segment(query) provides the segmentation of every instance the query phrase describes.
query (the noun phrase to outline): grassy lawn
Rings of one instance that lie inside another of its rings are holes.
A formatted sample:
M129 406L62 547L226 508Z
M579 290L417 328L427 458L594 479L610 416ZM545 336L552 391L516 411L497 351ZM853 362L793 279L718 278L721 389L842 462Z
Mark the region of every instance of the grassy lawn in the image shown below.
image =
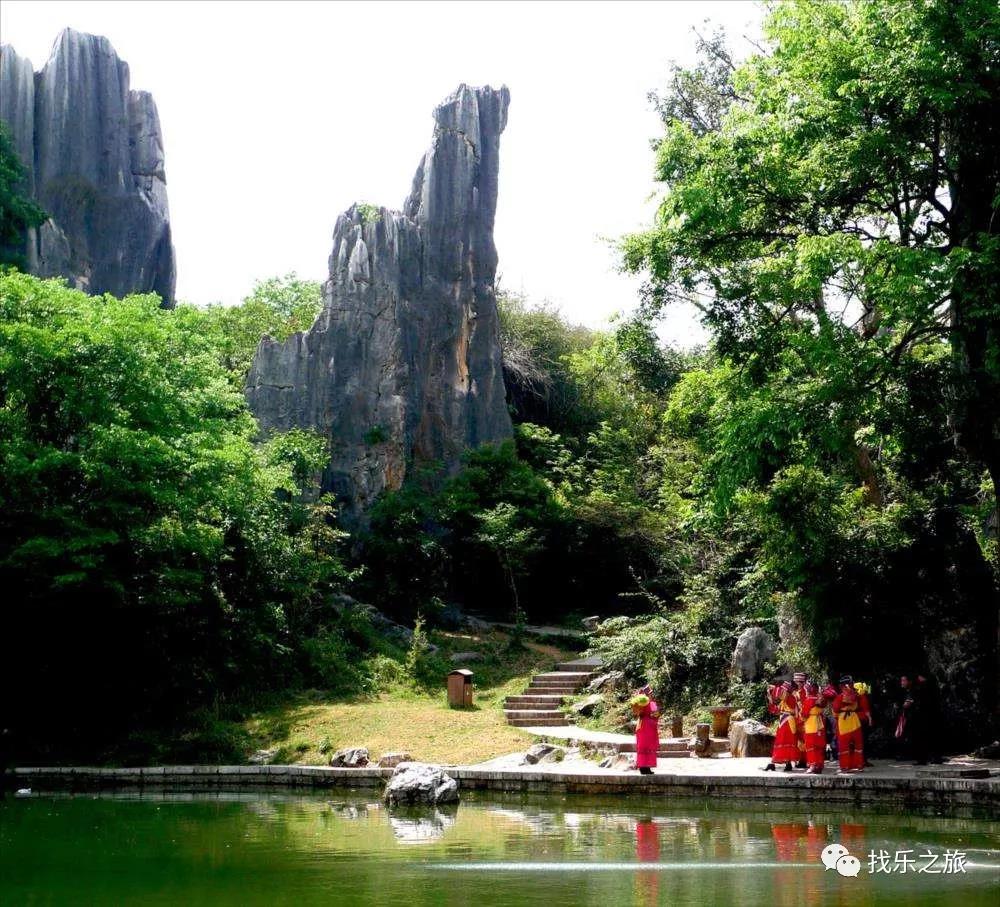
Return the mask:
M326 700L318 693L302 695L254 715L245 723L257 748L280 748L272 762L324 765L334 751L349 746L367 746L373 760L388 751L406 751L418 760L448 763L473 763L526 748L531 742L530 735L505 723L502 707L504 697L522 692L534 673L551 669L557 662L577 657L578 653L555 643L527 641L522 651L509 651L505 633L494 632L480 636L461 634L435 634L433 639L445 657L452 652L478 651L483 659L468 666L475 671L474 708L466 710L450 709L446 703L444 675L438 689L420 690L399 683L374 698L347 702Z

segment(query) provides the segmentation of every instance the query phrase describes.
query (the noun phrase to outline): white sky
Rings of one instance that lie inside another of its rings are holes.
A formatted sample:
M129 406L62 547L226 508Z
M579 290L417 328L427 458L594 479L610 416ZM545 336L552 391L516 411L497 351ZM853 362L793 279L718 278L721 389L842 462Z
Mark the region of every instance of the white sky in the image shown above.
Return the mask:
M431 109L460 83L510 86L509 125L502 139L496 238L503 286L555 302L569 319L595 326L635 304L638 279L618 273L607 240L650 223L653 157L649 143L661 130L646 95L664 85L669 61L693 61L692 28L709 19L737 37L759 33L760 10L751 2L376 3L266 2L0 2L0 36L40 69L63 26L107 36L130 67L133 88L151 91L157 103L164 135L169 203L178 265L178 298L198 303L239 301L256 279L296 271L301 277L324 279L336 215L357 200L399 208L432 132ZM691 313L673 311L660 332L667 339L688 344L704 336Z

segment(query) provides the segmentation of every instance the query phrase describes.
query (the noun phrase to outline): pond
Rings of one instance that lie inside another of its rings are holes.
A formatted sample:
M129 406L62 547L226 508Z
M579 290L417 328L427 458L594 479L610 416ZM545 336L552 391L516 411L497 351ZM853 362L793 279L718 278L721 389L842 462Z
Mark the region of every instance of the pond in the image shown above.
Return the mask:
M652 905L872 905L876 904L996 906L1000 903L1000 822L860 811L851 814L819 805L815 811L733 802L713 804L657 798L505 797L467 794L457 809L390 813L370 791L332 794L187 794L38 796L0 799L0 904L7 905L440 905ZM823 849L839 843L860 860L859 875L851 877L850 860L826 870ZM876 863L872 873L868 854L886 852Z

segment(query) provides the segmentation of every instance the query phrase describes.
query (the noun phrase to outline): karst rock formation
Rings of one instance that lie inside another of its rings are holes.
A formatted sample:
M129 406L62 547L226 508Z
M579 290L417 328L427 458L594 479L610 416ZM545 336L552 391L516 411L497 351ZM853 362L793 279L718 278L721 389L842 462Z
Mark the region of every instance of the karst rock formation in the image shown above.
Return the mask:
M8 44L0 48L0 117L7 125L15 148L27 170L26 189L51 218L26 238L28 270L41 277L66 277L71 285L93 294L107 292L120 296L135 292L156 292L167 306L174 304L175 268L165 182L163 144L156 106L149 93L129 90L129 66L119 59L108 39L67 29L58 36L48 62L39 73Z
M432 143L418 168L402 212L356 204L337 219L322 310L313 327L280 343L265 337L259 345L245 391L263 432L299 427L318 431L331 440L331 459L322 479L323 490L334 492L343 503L346 522L359 519L383 490L399 488L410 471L423 463L454 472L467 449L511 437L512 429L505 399L494 283L497 261L493 232L497 195L499 139L507 121L508 90L461 86L436 109Z

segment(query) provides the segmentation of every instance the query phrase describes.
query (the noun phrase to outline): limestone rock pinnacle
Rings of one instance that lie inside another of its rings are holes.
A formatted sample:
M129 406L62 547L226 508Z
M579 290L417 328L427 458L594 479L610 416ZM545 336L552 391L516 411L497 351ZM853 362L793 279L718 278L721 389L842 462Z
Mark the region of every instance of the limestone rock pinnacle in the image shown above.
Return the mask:
M301 427L319 431L331 439L332 456L322 483L345 503L348 520L361 516L383 490L398 488L415 464L440 465L444 471L454 471L468 448L509 439L512 429L505 399L494 283L497 261L493 232L497 195L499 140L507 122L508 90L461 86L435 110L433 139L420 164L402 212L355 204L337 219L322 312L309 330L280 343L265 337L259 345L246 387L247 399L264 432Z
M162 134L156 107L150 94L130 90L128 65L119 59L108 39L66 29L58 36L49 60L39 74L7 44L0 49L0 117L9 127L16 151L27 168L26 189L51 218L26 239L29 269L40 277L65 276L72 286L93 293L157 292L168 307L174 303L175 268L166 192Z

